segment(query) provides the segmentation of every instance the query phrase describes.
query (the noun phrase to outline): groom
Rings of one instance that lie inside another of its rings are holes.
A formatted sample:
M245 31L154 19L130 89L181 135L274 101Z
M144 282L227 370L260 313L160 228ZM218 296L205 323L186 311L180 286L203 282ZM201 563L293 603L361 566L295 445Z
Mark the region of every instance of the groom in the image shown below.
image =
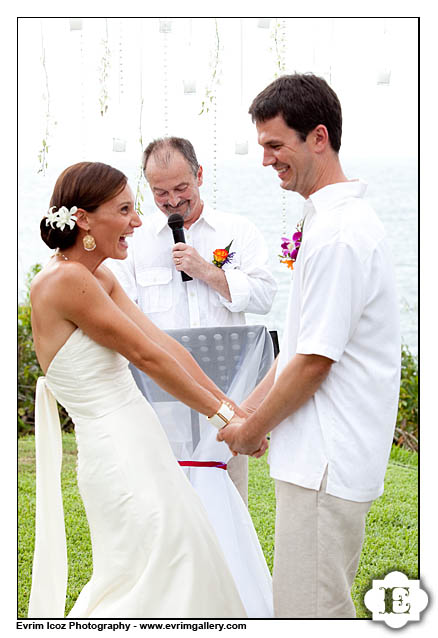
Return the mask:
M263 164L276 170L281 188L299 193L304 198L303 233L295 264L281 352L270 372L242 405L250 415L243 423L235 419L217 435L237 452L249 454L258 448L264 435L271 431L270 474L275 479L277 504L273 579L275 616L282 618L355 618L355 611L350 592L359 561L367 513L374 499L381 495L397 412L400 374L399 312L393 268L383 226L364 197L366 184L346 178L339 160L342 126L341 106L335 93L323 79L310 74L281 76L255 98L249 110L257 129L259 144L264 148Z

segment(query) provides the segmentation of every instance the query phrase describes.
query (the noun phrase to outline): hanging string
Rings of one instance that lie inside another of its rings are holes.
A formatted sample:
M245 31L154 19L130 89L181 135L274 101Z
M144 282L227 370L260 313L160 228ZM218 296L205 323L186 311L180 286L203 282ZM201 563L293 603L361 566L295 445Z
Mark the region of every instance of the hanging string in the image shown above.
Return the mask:
M38 154L38 158L40 165L38 172L44 175L48 165L48 161L47 156L49 147L48 142L49 137L50 113L50 97L48 77L46 63L44 39L43 28L43 23L40 19L42 58L41 56L41 60L44 73L45 83L45 93L44 95L46 104L45 125L45 130L41 148Z
M139 47L140 49L140 85L139 89L140 93L140 102L139 125L140 162L138 173L137 185L135 201L135 209L139 214L143 214L141 206L144 200L142 188L144 178L143 169L143 163L142 159L143 151L142 120L143 106L144 102L143 97L143 23L141 20L140 25L140 33L139 37L140 43Z
M212 173L213 183L213 209L216 210L217 202L217 105L216 90L213 95L212 101L213 109L213 169Z
M282 204L282 236L284 237L288 236L287 221L286 216L287 204L287 200L286 191L282 190L281 196Z
M235 143L235 153L238 154L243 155L248 153L248 141L245 134L244 135L246 120L246 115L244 105L244 62L243 39L243 18L240 18L240 104L239 115L237 121L237 133Z
M220 42L217 18L214 19L215 26L216 44L214 54L212 51L213 58L210 64L212 71L210 80L206 87L205 96L201 104L201 110L199 115L209 111L209 108L213 103L216 87L219 81L220 48Z
M100 113L102 117L105 115L108 109L108 99L109 97L107 84L109 75L110 59L109 39L108 30L108 18L105 18L105 37L102 41L103 49L103 53L100 65L100 80L101 88L99 100L100 109Z
M286 21L284 18L281 22L280 35L280 74L286 72ZM287 236L287 221L286 217L287 205L287 194L285 190L282 190L282 208L283 230L284 235L282 236Z
M272 38L273 37L275 46L276 62L276 70L274 76L276 79L285 72L286 68L286 20L278 21L278 17L274 19ZM282 236L288 236L287 220L286 216L287 206L287 196L286 191L282 189L281 194L281 216Z
M244 79L243 64L243 18L240 18L240 101L241 111L243 108L243 83Z
M332 65L333 53L334 31L334 18L330 18L330 43L329 48L330 52L329 65L329 77L328 81L331 86L332 84Z
M281 72L284 73L286 72L286 41L287 43L286 36L286 21L284 18L281 23L281 47L280 51L281 59Z
M124 116L124 95L125 89L124 84L125 80L124 73L124 64L123 53L124 49L123 36L123 21L121 18L119 22L118 49L118 105L116 117L116 132L117 137L113 138L113 151L118 152L126 152L126 141L125 136L126 124Z
M87 137L86 132L85 99L85 87L84 85L85 69L83 31L81 28L80 33L80 92L81 128L81 156L83 160L86 159L86 141Z
M166 28L163 32L163 94L164 106L163 110L164 124L164 130L165 136L168 136L169 131L169 127L168 94L168 32Z
M275 61L276 71L273 77L277 78L285 72L285 39L286 23L283 19L280 23L276 17L274 21L273 30L271 36L274 40L275 52Z
M380 67L377 73L377 85L384 85L388 86L390 83L391 73L390 62L388 38L388 29L387 18L383 18L383 32L381 37L380 52Z
M123 102L124 94L124 72L123 49L123 21L119 19L119 47L118 51L119 67L118 79L119 99L119 108L121 108Z
M184 94L196 94L196 78L193 71L195 65L193 60L192 39L192 18L190 18L189 21L187 52L186 68L188 69L190 74L187 78L183 80Z
M217 17L215 19L216 49L212 86L212 94L211 98L213 109L213 188L213 209L216 210L217 202L217 127L217 89L218 77L219 57L220 43Z

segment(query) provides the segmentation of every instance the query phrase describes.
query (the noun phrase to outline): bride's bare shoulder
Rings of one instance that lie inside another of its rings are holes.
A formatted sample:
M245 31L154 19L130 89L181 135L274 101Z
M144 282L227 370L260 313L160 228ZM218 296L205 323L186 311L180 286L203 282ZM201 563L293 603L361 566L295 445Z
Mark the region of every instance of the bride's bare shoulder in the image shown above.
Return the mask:
M113 272L106 266L103 263L94 273L96 278L108 294L111 296L112 291L117 280Z
M51 261L33 278L30 289L30 296L32 305L40 299L47 299L51 297L58 298L64 292L71 291L73 287L89 282L92 276L89 270L80 263L71 261L65 262Z

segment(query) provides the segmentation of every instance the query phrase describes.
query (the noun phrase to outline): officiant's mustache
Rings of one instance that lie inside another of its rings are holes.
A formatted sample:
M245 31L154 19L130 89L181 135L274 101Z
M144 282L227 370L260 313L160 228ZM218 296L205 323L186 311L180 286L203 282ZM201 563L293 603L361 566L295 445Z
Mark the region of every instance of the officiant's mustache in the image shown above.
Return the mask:
M184 218L190 214L191 210L191 208L189 200L182 200L177 206L173 206L169 204L164 205L165 210L170 214L175 213L179 213ZM180 212L182 207L186 205L188 203L187 210L183 213Z

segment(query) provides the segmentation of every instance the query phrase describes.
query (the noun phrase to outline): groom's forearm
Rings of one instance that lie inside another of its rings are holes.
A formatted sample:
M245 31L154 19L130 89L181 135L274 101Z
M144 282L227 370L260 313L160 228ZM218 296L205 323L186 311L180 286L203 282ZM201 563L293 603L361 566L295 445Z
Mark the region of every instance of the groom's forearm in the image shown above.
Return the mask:
M266 375L246 399L242 402L241 407L244 410L249 414L255 412L270 391L274 384L278 358L277 358Z
M308 355L296 354L277 378L266 396L259 405L255 412L251 414L242 426L242 433L244 437L255 438L261 438L271 431L282 421L309 400L315 393L328 374L333 361L325 357L317 355Z

